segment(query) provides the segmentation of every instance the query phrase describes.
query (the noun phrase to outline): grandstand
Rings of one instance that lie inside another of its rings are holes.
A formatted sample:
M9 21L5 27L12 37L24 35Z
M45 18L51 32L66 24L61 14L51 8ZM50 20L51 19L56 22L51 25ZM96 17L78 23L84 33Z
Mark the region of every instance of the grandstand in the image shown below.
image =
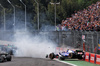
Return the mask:
M74 13L76 14L72 14L72 17L68 18L65 19L67 20L62 20L62 23L58 26L57 27L58 32L60 30L68 31L69 30L85 31L100 31L100 1L99 1L95 4L93 4L89 6L83 10L81 10Z

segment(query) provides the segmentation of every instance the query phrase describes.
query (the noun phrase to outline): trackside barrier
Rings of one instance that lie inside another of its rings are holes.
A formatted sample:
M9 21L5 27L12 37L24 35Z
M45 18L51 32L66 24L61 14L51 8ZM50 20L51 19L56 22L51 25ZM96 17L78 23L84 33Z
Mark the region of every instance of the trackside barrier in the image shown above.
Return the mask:
M96 61L95 56L96 58L95 54L90 53L90 61L91 63L95 63L95 59Z
M85 61L92 63L95 63L100 65L100 55L87 52L85 52Z
M89 52L85 52L85 61L89 62Z
M99 64L100 66L100 55L96 55L96 64Z

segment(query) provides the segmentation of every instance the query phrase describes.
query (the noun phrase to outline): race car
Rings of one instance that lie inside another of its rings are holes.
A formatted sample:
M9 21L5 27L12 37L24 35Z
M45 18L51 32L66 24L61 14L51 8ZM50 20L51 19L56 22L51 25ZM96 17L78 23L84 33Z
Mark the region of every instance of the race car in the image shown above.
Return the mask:
M51 53L49 54L49 58L52 59L57 58L61 60L64 60L68 58L72 59L73 58L83 59L84 53L82 50L69 50L69 49L65 52L60 52L57 54ZM46 55L46 58L48 58L48 55Z
M15 53L17 48L13 45L7 44L9 45L0 45L0 49L3 51L4 51L9 54L11 55L15 55L13 54Z
M0 53L0 62L11 61L11 55L10 55L6 53Z
M3 52L0 48L0 62L11 61L11 57L12 58L10 54L4 51Z

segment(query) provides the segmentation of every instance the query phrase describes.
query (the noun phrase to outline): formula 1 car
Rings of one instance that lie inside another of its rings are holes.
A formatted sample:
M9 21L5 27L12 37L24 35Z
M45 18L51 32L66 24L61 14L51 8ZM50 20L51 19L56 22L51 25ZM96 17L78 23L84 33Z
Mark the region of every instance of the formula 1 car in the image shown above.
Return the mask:
M17 47L13 46L15 45L11 45L7 44L9 45L0 45L0 47L1 51L5 51L7 53L11 55L15 55L14 54L16 51Z
M6 53L0 53L0 62L11 61L11 55L10 55Z
M3 52L0 48L0 62L11 61L11 57L12 58L10 54L4 51Z
M48 55L46 55L46 58L50 57L48 58L52 59L57 58L61 60L64 60L68 58L72 59L73 58L83 59L84 53L82 50L74 50L76 51L70 50L68 48L67 52L59 52L58 54L50 53L48 57Z

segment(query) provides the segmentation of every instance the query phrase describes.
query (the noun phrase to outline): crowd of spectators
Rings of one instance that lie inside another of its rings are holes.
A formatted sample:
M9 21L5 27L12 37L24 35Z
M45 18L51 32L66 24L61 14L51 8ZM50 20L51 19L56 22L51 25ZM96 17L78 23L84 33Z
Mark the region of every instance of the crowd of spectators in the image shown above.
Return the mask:
M100 2L95 3L97 4L93 4L87 7L86 9L78 11L71 15L73 16L69 18L66 18L66 20L62 20L62 23L60 25L56 26L56 27L58 31L63 30L67 31L68 30L72 30L85 31L85 30L88 31L100 31Z

